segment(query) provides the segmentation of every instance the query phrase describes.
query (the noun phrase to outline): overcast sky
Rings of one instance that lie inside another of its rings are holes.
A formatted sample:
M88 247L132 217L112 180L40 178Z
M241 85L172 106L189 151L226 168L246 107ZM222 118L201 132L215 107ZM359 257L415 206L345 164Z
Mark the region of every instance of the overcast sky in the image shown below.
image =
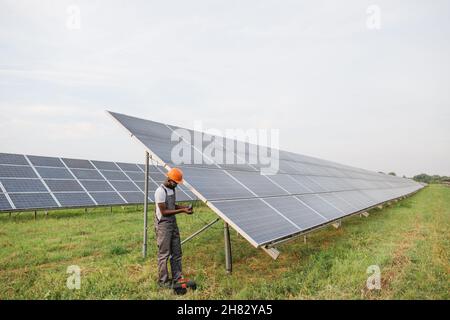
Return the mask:
M0 0L0 152L73 157L103 160L142 162L143 148L131 140L124 131L105 114L106 109L191 128L198 119L208 128L280 128L280 148L376 171L394 171L398 174L414 175L422 172L450 175L450 1L366 1L362 0L346 1L214 1L76 1ZM380 9L380 29L368 28L367 19L374 16L366 11L371 4ZM80 10L80 30L77 26L76 7Z

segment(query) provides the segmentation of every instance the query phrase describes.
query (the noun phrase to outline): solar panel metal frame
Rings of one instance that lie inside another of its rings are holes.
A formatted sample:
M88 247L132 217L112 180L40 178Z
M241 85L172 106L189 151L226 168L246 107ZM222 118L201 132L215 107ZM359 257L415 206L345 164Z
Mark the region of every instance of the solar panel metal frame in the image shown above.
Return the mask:
M409 196L419 191L422 188L420 188L409 193L403 194L395 198L390 199L348 214L344 214L335 219L330 219L322 224L307 229L303 229L296 233L294 233L262 243L258 243L255 241L225 214L193 187L189 182L185 180L184 184L196 197L207 205L211 209L222 219L245 238L250 243L256 248L261 248L266 250L272 248L277 245L326 226L351 216L356 215L376 207L384 203ZM130 135L132 139L144 146L145 150L149 152L151 161L155 161L165 169L170 170L171 166L158 156L158 154L151 149L132 132L115 117L113 112L107 111L107 112L111 117L116 122ZM357 176L359 171L365 173L372 172L365 170L351 167L320 159L315 159L323 163L330 163L338 165L343 168L347 168L351 169L353 175ZM321 192L313 192L310 194L333 193L325 190ZM294 154L293 155L302 157L311 158L302 155ZM323 189L320 185L313 181L311 182ZM164 124L167 128L172 130L171 126ZM137 119L146 121L146 119L135 118ZM317 166L317 163L311 163L312 165ZM343 190L343 192L347 192L350 190ZM153 122L159 125L162 123ZM280 152L285 152L287 151L280 150ZM130 117L122 114L117 114Z

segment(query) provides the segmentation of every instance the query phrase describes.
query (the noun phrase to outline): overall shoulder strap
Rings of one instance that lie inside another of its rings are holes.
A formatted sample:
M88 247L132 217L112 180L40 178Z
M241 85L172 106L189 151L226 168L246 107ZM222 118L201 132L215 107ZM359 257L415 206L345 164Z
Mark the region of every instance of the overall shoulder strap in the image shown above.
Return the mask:
M162 184L161 185L161 186L165 193L167 199L167 195L168 195L166 187Z

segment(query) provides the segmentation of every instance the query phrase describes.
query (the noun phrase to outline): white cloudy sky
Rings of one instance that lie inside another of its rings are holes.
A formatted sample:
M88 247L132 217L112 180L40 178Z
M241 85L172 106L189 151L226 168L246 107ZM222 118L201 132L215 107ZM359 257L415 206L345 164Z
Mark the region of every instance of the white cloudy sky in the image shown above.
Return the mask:
M7 152L124 161L142 161L143 148L136 144L103 112L107 109L191 128L196 120L203 120L204 126L218 128L280 128L281 148L373 170L390 171L408 175L424 172L450 175L450 1L367 1L363 0L331 1L203 0L179 1L77 1L0 0L0 152ZM381 8L381 30L370 30L366 27L367 7L374 4ZM72 30L66 27L69 4L80 7L81 30Z

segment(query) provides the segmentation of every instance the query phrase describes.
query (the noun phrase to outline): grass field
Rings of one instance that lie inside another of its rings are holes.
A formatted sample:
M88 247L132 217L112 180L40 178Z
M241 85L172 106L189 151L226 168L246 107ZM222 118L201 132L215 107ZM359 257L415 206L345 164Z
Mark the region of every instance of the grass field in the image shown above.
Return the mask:
M200 289L183 297L189 299L420 299L449 299L450 286L449 282L450 188L439 185L431 185L419 193L387 208L373 211L368 218L354 217L344 220L342 228L327 227L309 235L305 245L302 238L280 246L281 255L275 262L261 250L255 249L233 231L232 238L234 271L232 276L227 276L224 269L223 227L220 223L184 246L184 267L186 275L196 279ZM149 260L141 259L142 213L131 207L123 209L119 207L112 214L106 209L51 212L46 218L41 212L35 222L32 214L14 214L10 219L7 214L0 217L0 299L176 299L169 290L159 290L156 285L156 268L154 232L151 226L149 236ZM180 216L178 220L183 238L192 233L214 218L215 214L205 207L198 207L195 216ZM381 270L381 290L372 291L366 290L367 267L377 264ZM67 266L78 265L81 269L81 290L70 290L66 288Z

